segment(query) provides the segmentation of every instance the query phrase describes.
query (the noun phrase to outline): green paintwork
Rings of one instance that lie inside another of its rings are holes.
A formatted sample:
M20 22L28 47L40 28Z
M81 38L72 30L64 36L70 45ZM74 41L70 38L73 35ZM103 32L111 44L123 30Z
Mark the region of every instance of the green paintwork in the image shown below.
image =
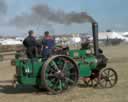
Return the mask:
M41 71L46 60L45 60L42 58L36 58L32 60L34 61L30 60L32 59L22 60L18 58L16 58L16 67L18 71L18 81L20 84L27 85L37 85L41 83L41 78L40 80L41 72ZM91 76L92 70L96 69L96 65L97 65L95 56L92 54L88 55L87 52L87 51L91 49L86 49L88 50L70 50L69 53L69 57L70 57L75 60L78 66L79 70L80 77L87 77ZM62 82L59 83L63 84ZM32 63L33 61L33 65Z
M80 74L80 77L87 77L91 75L92 70L96 68L96 64L97 65L95 56L92 54L88 55L86 52L88 51L86 50L72 50L69 52L71 57L75 60L75 58L78 65Z
M41 71L43 64L44 61L43 61L39 59L33 59L33 68L32 67L32 60L30 59L29 59L25 61L18 59L16 61L16 67L19 72L18 75L18 81L20 84L24 84L33 85L34 83L34 85L40 82L39 76L40 78Z

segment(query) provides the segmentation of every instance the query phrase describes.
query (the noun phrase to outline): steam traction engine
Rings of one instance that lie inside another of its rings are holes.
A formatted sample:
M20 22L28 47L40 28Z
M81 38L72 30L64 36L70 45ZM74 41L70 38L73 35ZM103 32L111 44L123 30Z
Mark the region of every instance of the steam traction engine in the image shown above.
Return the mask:
M24 58L16 56L16 72L15 79L13 83L14 86L17 81L19 83L17 84L28 85L32 85L40 89L44 88L48 90L50 92L54 94L57 94L62 92L76 85L79 79L79 78L83 80L85 84L96 86L103 88L110 88L114 86L117 82L117 73L111 68L105 68L107 64L107 58L103 55L103 51L99 49L98 44L98 26L96 22L92 23L93 39L93 43L94 51L92 52L90 48L86 47L81 49L74 49L76 50L66 49L66 50L62 48L58 53L55 50L56 53L52 56L47 59L42 58L44 57L39 57L31 59ZM61 52L63 53L59 53L59 52Z

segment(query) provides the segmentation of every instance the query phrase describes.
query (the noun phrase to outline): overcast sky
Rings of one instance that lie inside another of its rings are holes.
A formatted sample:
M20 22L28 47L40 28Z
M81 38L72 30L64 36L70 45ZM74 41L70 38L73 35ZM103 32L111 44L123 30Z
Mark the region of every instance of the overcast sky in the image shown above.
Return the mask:
M55 23L51 25L43 26L43 24L39 22L39 24L34 26L34 25L31 26L19 27L16 25L8 23L13 19L18 16L27 15L31 14L32 10L31 9L33 6L41 4L44 5L49 5L47 6L51 8L49 9L60 10L61 10L67 13L74 11L77 12L86 12L90 15L98 22L100 31L104 31L108 29L112 29L114 31L128 31L128 11L127 13L128 7L128 0L0 0L0 20L1 18L0 27L0 34L12 35L16 35L20 34L20 35L24 34L30 29L34 29L36 33L42 33L46 30L48 30L52 33L58 33L56 34L65 33L90 32L91 28L90 29L90 24L86 23L88 24L83 23L81 24L72 24L68 25L58 24ZM24 21L19 21L22 22L26 22Z

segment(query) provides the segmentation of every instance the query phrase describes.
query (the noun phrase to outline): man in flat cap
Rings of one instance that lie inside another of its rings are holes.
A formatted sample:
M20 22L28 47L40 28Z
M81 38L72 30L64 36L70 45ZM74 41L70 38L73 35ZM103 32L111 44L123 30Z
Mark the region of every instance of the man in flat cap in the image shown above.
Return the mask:
M36 51L37 43L35 38L35 34L33 30L29 30L31 31L28 31L28 36L24 39L23 44L26 48L26 53L28 58L32 58L36 57Z

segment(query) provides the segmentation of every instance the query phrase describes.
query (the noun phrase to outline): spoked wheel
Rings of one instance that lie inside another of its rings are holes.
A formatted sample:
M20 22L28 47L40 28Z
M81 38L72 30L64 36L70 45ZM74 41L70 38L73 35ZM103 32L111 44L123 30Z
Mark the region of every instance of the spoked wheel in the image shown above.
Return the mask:
M59 55L55 55L57 56L54 56L48 59L45 63L42 69L41 77L44 85L48 90L50 92L53 94L57 94L62 92L75 85L76 85L77 81L78 81L79 75L78 68L75 62L70 58L66 56Z
M101 88L110 88L114 87L117 82L118 78L117 74L115 70L111 68L105 68L103 69L99 72L98 83Z

